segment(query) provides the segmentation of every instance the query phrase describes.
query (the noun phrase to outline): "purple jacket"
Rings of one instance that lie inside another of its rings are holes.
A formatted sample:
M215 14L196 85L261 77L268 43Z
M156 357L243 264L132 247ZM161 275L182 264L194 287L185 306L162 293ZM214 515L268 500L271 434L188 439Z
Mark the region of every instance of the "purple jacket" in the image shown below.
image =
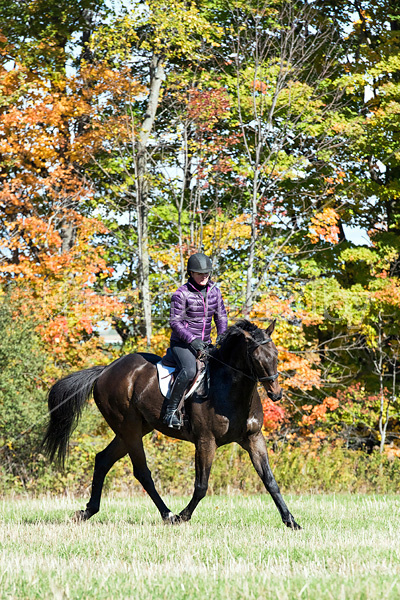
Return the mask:
M200 338L205 341L210 341L210 337L213 317L217 328L218 335L223 333L227 328L227 315L219 288L212 281L208 281L206 298L188 281L177 290L172 296L170 312L170 325L172 329L171 341L182 341L188 343L192 342L196 338Z

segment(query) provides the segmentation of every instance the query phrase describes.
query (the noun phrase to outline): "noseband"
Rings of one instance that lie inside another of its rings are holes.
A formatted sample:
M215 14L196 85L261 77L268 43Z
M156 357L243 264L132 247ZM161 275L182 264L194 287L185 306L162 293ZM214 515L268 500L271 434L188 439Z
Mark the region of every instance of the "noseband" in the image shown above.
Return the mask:
M275 381L278 377L279 376L279 372L271 376L259 377L254 373L254 369L253 372L253 376L254 374L257 376L254 378L260 382L267 381L271 381L271 382ZM252 353L260 346L261 346L270 342L272 342L272 340L269 336L268 338L264 340L261 342L256 342L256 345L252 351Z
M262 377L258 377L254 370L251 359L249 355L249 351L247 351L250 359L250 363L252 372L252 375L249 375L246 373L229 365L225 365L234 371L240 373L250 379L256 382L257 381L261 382L265 381L269 381L273 382L278 378L279 372L273 375ZM251 352L252 354L258 347L273 341L269 336L268 338L260 342L258 342L252 338L254 345ZM208 353L207 354L208 357L222 364L226 364L214 356L213 356Z
M259 382L266 381L274 381L278 378L279 374L279 372L278 372L275 374L270 376L260 377L257 378Z

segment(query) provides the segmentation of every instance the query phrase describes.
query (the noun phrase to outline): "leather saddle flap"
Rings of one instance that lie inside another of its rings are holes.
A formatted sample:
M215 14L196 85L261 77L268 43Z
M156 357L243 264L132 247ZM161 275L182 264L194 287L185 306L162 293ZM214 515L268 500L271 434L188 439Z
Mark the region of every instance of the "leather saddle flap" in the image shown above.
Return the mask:
M177 366L172 353L171 348L168 348L165 355L162 357L161 361L163 366L167 367L176 368L176 366Z

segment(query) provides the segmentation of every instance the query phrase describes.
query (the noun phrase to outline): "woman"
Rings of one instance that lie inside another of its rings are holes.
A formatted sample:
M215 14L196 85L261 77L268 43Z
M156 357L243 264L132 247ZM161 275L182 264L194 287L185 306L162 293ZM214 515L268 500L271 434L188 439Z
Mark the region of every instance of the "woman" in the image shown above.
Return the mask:
M213 317L217 328L217 335L223 334L227 327L227 316L220 290L210 278L212 263L209 257L201 253L196 253L189 257L187 265L188 281L173 294L171 302L170 323L172 330L170 346L178 371L164 417L164 423L173 428L180 429L182 425L176 414L177 407L188 385L196 375L196 358L199 352L205 348L210 341L210 337Z

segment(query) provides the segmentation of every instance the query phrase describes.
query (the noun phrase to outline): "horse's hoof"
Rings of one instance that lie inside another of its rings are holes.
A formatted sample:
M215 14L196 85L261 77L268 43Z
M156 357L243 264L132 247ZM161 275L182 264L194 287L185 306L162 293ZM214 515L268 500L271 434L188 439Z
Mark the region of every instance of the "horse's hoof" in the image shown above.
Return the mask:
M289 528L293 530L302 530L302 527L295 521L293 517L290 517L289 520L283 522Z
M77 523L81 522L86 521L92 516L89 511L85 510L80 510L75 512L72 518L72 521Z
M184 513L184 511L180 512L182 513L179 513L180 522L189 522L191 518L191 515L188 515Z
M179 516L181 515L177 515L170 512L167 516L163 518L164 524L171 525L178 525L182 523L183 521L183 519Z

